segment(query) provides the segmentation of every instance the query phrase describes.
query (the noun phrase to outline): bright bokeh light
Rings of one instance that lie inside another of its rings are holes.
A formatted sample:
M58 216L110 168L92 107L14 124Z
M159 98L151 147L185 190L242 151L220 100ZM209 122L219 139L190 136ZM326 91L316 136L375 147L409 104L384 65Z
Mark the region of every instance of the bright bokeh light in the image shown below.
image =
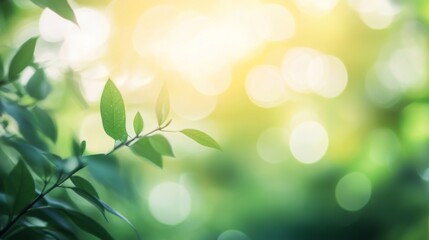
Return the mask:
M280 71L277 67L269 65L260 65L251 70L247 76L245 85L247 94L252 101L257 105L261 107L274 107L281 103L285 98L284 94L285 92L285 83Z
M219 235L220 236L216 239L219 240L250 240L250 239L247 235L240 231L236 230L228 230Z
M295 0L296 3L300 11L307 14L314 15L324 15L329 13L334 9L338 2L338 0Z
M166 182L158 185L154 187L151 191L149 195L149 207L150 211L155 218L160 222L164 224L171 225L176 225L182 222L189 216L191 209L191 198L189 193L187 189L183 186L177 183L171 182Z
M291 38L296 30L293 16L284 6L276 4L250 4L249 6L240 8L232 7L219 12L205 13L194 11L183 11L171 5L159 5L145 11L139 19L133 37L133 44L138 53L142 56L151 55L165 68L177 71L185 79L190 81L195 89L204 95L219 95L227 90L231 81L231 65L248 55L269 41L281 41Z
M264 131L259 137L257 143L257 150L260 157L265 161L273 164L282 162L286 160L290 154L287 147L287 143L285 137L285 130L281 128L271 128Z
M328 148L329 142L329 138L327 133L324 127L320 123L313 121L308 121L300 124L294 128L291 134L289 142L290 149L294 157L299 161L303 163L310 164L314 163L320 160L325 154Z
M371 183L367 176L363 174L358 172L353 172L355 173L350 173L345 176L341 178L337 185L335 190L335 194L338 204L344 209L348 211L357 211L361 209L369 202L371 195L372 188Z
M48 8L45 8L42 13L39 20L39 30L41 38L49 42L58 42L62 41L74 31L78 31L78 27L71 22L66 20L58 15Z
M375 29L383 29L389 27L392 22L399 11L399 7L395 5L394 1L388 0L348 0L350 6L357 12L364 23L369 27Z
M99 57L103 53L103 49L109 35L110 27L107 17L100 12L96 10L85 8L80 8L75 11L76 17L79 24L79 27L69 33L65 38L60 53L61 60L67 65L71 67L75 70L80 70Z
M307 48L295 48L288 51L284 58L282 68L283 75L289 87L298 92L307 93L314 92L323 97L329 98L333 98L341 94L345 90L348 80L348 76L346 68L341 60L333 56L323 54L315 50Z

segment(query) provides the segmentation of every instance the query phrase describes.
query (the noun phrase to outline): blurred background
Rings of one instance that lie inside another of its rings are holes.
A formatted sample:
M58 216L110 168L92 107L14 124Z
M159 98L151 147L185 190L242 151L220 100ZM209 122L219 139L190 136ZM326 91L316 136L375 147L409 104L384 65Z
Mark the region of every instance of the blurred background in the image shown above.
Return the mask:
M163 170L147 161L140 160L125 149L118 152L117 159L80 173L92 177L102 199L120 211L132 221L144 239L163 240L260 240L350 239L411 240L429 239L429 95L428 56L429 0L394 1L384 0L131 0L69 0L76 14L79 27L63 19L48 9L43 10L26 0L1 0L0 5L0 54L10 58L19 45L32 36L39 35L35 58L44 67L54 87L53 93L42 105L54 112L59 128L60 137L55 149L60 156L70 155L70 139L74 136L88 142L88 153L108 152L113 146L113 141L104 133L99 114L99 101L104 84L109 77L118 85L125 99L129 125L137 110L143 114L146 132L156 127L155 100L162 86L166 85L170 94L173 121L169 129L195 128L203 130L215 138L222 146L222 151L206 149L175 133L167 134L173 145L177 158L166 158ZM119 220L110 217L110 222L105 224L116 239L134 239L133 230ZM70 194L76 204L101 222L102 217L93 206ZM32 74L29 69L20 80L26 82Z

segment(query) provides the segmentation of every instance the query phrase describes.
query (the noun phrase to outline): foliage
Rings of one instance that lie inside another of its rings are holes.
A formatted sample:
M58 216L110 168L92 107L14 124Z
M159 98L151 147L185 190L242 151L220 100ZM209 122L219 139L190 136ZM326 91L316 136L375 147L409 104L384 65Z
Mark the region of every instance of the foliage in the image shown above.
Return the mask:
M129 147L135 154L149 160L161 168L163 156L174 157L173 150L167 138L160 134L172 123L168 118L169 107L168 96L165 89L160 95L157 105L156 115L158 120L158 127L142 135L144 124L142 116L137 112L133 122L135 135L131 138L125 128L126 123L124 102L120 92L111 80L107 81L101 98L100 109L103 126L106 134L116 140L113 149L107 153L87 154L85 140L80 143L73 141L73 156L63 157L56 154L51 150L57 139L58 130L52 113L44 108L40 102L48 97L52 89L43 68L34 62L33 56L38 37L34 37L22 44L10 62L7 74L4 70L4 64L0 60L0 158L0 215L0 239L78 239L75 229L79 229L101 239L114 239L103 225L94 220L75 206L64 195L65 191L70 191L84 199L95 207L107 221L107 213L114 215L130 225L138 235L137 231L128 219L101 199L95 187L83 176L75 175L86 166L100 184L107 184L104 178L96 173L100 166L108 165L112 173L116 171L113 154L120 148ZM33 0L34 3L42 7L47 7L69 20L77 23L73 12L66 0ZM184 130L181 132L205 146L219 148L218 144L206 134L196 130ZM19 82L22 72L27 68L34 68L34 74L26 84ZM56 195L50 194L55 191Z

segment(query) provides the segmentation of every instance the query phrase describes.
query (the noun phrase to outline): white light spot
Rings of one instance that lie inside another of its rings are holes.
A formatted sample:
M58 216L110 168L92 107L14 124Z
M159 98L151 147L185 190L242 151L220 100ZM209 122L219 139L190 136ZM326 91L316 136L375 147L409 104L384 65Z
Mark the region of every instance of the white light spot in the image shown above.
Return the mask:
M171 182L166 182L158 185L151 190L149 197L149 207L150 211L155 218L160 222L169 225L176 225L182 222L189 216L191 209L191 200L190 195L187 189L183 186L177 183Z
M348 80L348 76L347 71L342 61L337 58L333 56L325 55L324 58L324 62L322 63L324 67L323 72L321 75L321 81L318 85L319 87L315 89L315 92L321 96L328 98L333 98L339 95L343 92L346 87ZM318 78L313 78L316 79Z
M336 198L339 205L344 209L350 211L357 211L361 209L369 202L371 194L371 183L367 176L363 174L358 172L354 172L346 175L339 181L336 187L335 192Z
M265 34L264 35L265 39L272 41L280 41L285 40L290 38L294 35L295 31L295 21L293 16L288 9L281 5L277 4L266 4L262 6L261 10L263 13L265 19L265 23L264 30Z
M326 152L328 147L329 141L328 135L325 129L320 123L313 121L309 121L300 124L294 128L290 137L290 148L293 155L297 160L303 163L309 164L314 163L318 161L324 156Z
M395 16L400 10L398 6L390 0L348 0L349 4L354 10L358 12L363 22L369 27L375 29L383 29L388 27L393 21Z
M258 106L267 108L276 106L280 104L284 99L285 87L284 81L280 71L277 67L269 65L261 65L253 69L248 75L246 81L246 91L250 99Z
M40 17L39 24L39 30L41 38L49 42L59 42L63 40L74 31L78 31L78 27L71 22L61 17L57 14L48 8L45 8L42 13Z
M324 15L330 13L337 4L339 0L295 0L296 3L300 11L307 14L314 15Z
M264 131L259 137L257 143L257 149L258 153L262 159L268 162L273 164L282 162L286 160L289 153L287 150L287 143L285 142L285 138L284 129L280 128L272 128Z
M217 239L218 240L250 240L250 239L247 235L240 231L236 230L228 230L219 235L221 236L219 236Z

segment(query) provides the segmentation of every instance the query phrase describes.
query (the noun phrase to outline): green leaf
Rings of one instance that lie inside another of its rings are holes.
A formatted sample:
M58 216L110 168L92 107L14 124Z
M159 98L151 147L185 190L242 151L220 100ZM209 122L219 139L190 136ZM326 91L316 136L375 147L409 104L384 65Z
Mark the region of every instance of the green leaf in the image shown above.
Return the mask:
M13 200L11 208L11 215L17 213L34 200L35 196L35 184L33 178L24 163L20 159L12 170L7 177L5 181L5 193L10 196Z
M58 133L56 125L53 119L47 111L43 109L36 106L36 107L32 108L31 111L32 112L34 116L36 121L35 122L39 128L40 131L51 140L56 143Z
M105 201L100 200L100 203L104 206L105 210L112 214L116 216L128 224L135 232L138 238L138 239L142 239L141 238L137 230L134 226L127 218L117 211L104 202Z
M77 194L88 201L90 203L96 207L102 214L106 220L107 222L107 218L105 214L105 210L103 205L102 205L97 197L91 194L85 190L77 187L67 187L72 190ZM94 190L95 192L95 189Z
M9 74L8 72L9 81L13 81L17 79L22 71L33 62L33 58L35 46L36 45L37 37L33 37L26 41L19 49L12 59L9 68Z
M49 8L60 16L76 24L78 24L74 13L73 10L67 1L68 0L30 0L37 5L42 8Z
M123 142L127 140L126 123L125 108L123 100L121 95L119 91L115 85L111 80L108 80L104 88L101 98L100 108L103 126L105 133L114 139Z
M83 155L86 149L86 142L87 141L83 140L80 145L80 155Z
M182 133L196 142L204 146L217 149L221 149L218 143L211 137L205 133L199 130L193 129L185 129L180 131Z
M4 80L2 79L4 75L4 68L3 64L4 64L1 55L0 58L0 81Z
M140 113L138 112L137 112L134 118L133 125L135 133L137 136L142 132L144 124L143 119Z
M145 138L141 138L130 147L133 152L135 154L145 158L161 168L163 167L162 157L154 148L147 137L143 137Z
M36 71L30 79L25 88L28 94L35 99L40 100L42 100L46 98L50 92L51 92L52 88L48 81L47 82L46 76L43 70L39 69L36 70Z
M160 154L164 156L176 157L175 156L171 146L169 142L163 135L158 134L156 135L155 135L148 137L151 144L156 151Z
M80 188L84 190L90 194L96 197L97 198L99 198L99 196L95 189L90 182L89 182L85 179L81 177L77 176L74 176L70 178L70 179L76 187Z
M113 240L113 237L104 229L105 228L89 217L81 213L76 211L66 210L59 208L55 208L57 212L58 211L69 218L73 223L84 231L85 231L103 240Z
M169 98L168 92L166 87L163 87L157 100L156 107L156 111L157 121L159 126L163 124L167 119L168 115L170 111L170 107Z

